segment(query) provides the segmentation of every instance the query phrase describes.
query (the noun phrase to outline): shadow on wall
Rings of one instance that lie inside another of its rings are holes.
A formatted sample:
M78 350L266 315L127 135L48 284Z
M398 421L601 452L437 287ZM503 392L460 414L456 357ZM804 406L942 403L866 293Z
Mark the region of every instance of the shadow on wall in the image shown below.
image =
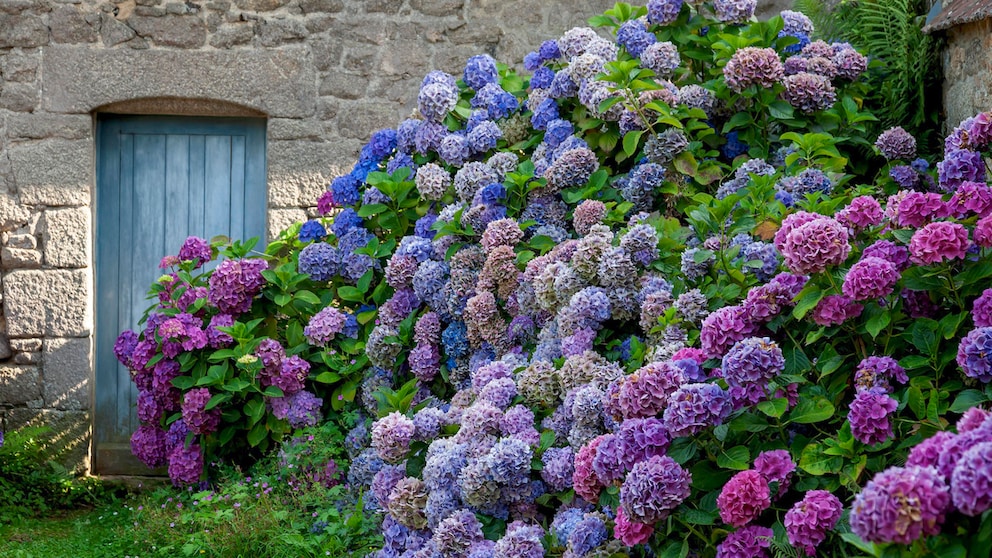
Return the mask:
M45 409L11 409L0 415L0 430L9 431L29 427L43 426L50 429L45 441L46 454L55 461L63 464L74 473L83 473L89 469L89 449L91 433L91 424L87 413L83 411L61 411Z

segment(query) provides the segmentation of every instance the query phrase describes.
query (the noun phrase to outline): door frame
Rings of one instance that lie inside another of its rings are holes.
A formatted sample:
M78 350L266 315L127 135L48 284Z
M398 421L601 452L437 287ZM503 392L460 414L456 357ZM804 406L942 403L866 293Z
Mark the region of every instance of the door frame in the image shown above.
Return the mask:
M119 153L119 139L121 132L160 134L179 133L194 135L218 135L221 129L229 135L245 135L245 184L260 184L259 200L245 191L244 208L251 204L261 204L264 209L259 218L245 214L245 230L258 229L263 236L267 232L268 202L267 163L267 119L263 117L229 117L170 115L142 115L99 112L95 115L95 167L94 194L92 203L93 227L94 356L92 406L92 429L91 469L96 474L149 474L150 470L131 455L128 441L108 439L108 433L101 429L101 419L115 407L124 394L120 386L111 394L101 392L101 366L118 364L113 355L113 344L120 332L101 326L101 314L108 308L118 308L107 304L116 298L114 291L104 288L106 248L99 243L99 236L105 226L101 219L101 200L109 196L119 196L121 191L119 154L116 164L106 164L105 158L111 153ZM130 401L133 406L136 388L128 381ZM118 374L126 372L119 364ZM162 469L153 474L165 474ZM120 418L116 411L112 417Z

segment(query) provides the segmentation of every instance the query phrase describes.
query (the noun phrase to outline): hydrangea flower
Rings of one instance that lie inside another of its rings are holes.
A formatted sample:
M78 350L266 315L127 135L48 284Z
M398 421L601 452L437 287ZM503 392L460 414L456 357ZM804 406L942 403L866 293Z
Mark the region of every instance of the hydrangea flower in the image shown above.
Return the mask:
M845 277L842 287L842 292L847 296L856 301L866 301L885 297L891 294L895 285L900 278L900 274L894 263L885 259L869 256L861 259L851 267Z
M956 361L966 376L977 379L985 383L992 381L992 327L977 327L971 331L960 341Z
M750 86L757 86L761 88L770 88L784 78L784 67L775 50L770 48L744 47L734 52L731 58L723 68L723 72L727 85L738 94ZM714 3L720 19L721 6L728 7L740 4L750 3L752 12L755 0L718 0Z
M717 547L717 558L768 558L768 550L774 537L773 529L755 525L750 525L731 532Z
M915 138L901 127L895 126L884 131L876 140L875 145L881 154L888 160L904 160L908 161L912 159L916 156L916 142Z
M948 487L934 467L907 466L890 468L876 475L855 498L851 511L850 522L852 531L862 539L869 542L909 544L922 537L939 533L951 499Z
M221 407L216 407L208 411L204 408L212 397L208 388L203 387L189 390L184 394L182 409L182 418L191 431L197 434L208 434L215 431L219 427Z
M614 537L628 546L632 546L645 543L649 540L654 531L654 526L635 522L629 520L626 515L622 506L619 506L616 511L614 531Z
M853 435L857 440L867 445L874 445L885 441L893 436L890 416L898 408L898 401L888 396L881 388L870 388L872 389L858 391L851 405L848 417Z
M959 223L941 221L927 224L921 229L915 232L911 238L909 248L912 261L917 264L928 265L941 262L947 260L964 258L970 244L967 229Z
M736 343L724 356L722 362L722 376L729 386L731 395L735 401L745 401L755 405L767 396L769 382L785 370L785 359L779 346L768 338L749 337Z
M413 421L399 412L394 411L385 417L375 422L372 428L372 446L383 460L390 463L397 463L405 457L409 450L409 444L413 439L416 431L416 427Z
M663 520L690 495L691 475L669 456L654 456L635 465L628 474L620 489L620 504L626 517L631 521L651 525Z
M692 383L683 385L669 397L668 405L664 411L664 424L672 438L693 435L704 429L720 425L733 409L732 399L729 393L717 385L710 383Z
M827 533L835 528L843 510L843 505L837 497L828 491L822 490L812 490L805 493L802 500L798 502L785 514L784 523L789 541L792 545L803 550L807 556L816 556L816 547L825 540Z
M955 507L964 514L970 516L977 516L992 508L992 449L992 440L976 444L964 452L955 466L951 475L950 488L951 496Z
M672 23L677 19L683 5L683 0L648 0L647 5L647 18L650 23L654 25L666 26Z

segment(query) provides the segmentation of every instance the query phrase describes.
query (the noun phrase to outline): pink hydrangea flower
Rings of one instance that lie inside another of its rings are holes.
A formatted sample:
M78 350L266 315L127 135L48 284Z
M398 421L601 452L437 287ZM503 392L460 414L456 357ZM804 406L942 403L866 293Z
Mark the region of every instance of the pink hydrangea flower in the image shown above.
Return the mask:
M964 226L957 223L945 222L934 222L926 225L912 236L909 247L912 261L917 264L928 265L954 259L963 259L969 246L968 233Z
M735 527L742 527L755 519L771 505L771 497L768 482L762 474L755 470L746 470L736 474L726 483L717 499L717 504L721 518L724 522Z

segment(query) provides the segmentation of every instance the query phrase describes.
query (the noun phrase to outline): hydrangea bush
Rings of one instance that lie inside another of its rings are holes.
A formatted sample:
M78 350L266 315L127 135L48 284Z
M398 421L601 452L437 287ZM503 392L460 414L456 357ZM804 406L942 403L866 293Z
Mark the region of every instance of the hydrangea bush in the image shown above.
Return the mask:
M964 553L990 543L990 423L981 409L992 397L992 290L984 290L992 271L992 195L983 158L992 148L990 116L982 114L956 128L936 169L915 155L915 139L899 128L869 139L863 126L874 118L860 110L867 57L847 45L808 41L813 25L801 13L785 12L768 22L753 22L754 2L650 0L645 7L622 4L557 39L544 42L524 59L524 76L483 55L470 58L461 77L431 71L421 83L416 116L373 134L351 173L335 179L318 204L325 217L303 224L253 259L237 244L214 272L190 276L198 260L179 253L180 272L154 289L167 294L141 335L122 335L120 357L172 405L143 415L135 449L176 469L178 482L190 482L198 459L284 435L304 418L352 400L376 418L350 433L348 483L368 489L367 510L381 515L385 543L375 556L724 556ZM190 313L178 302L189 292L204 292ZM228 347L206 348L214 334L229 336ZM175 362L172 377L155 371L161 362Z

